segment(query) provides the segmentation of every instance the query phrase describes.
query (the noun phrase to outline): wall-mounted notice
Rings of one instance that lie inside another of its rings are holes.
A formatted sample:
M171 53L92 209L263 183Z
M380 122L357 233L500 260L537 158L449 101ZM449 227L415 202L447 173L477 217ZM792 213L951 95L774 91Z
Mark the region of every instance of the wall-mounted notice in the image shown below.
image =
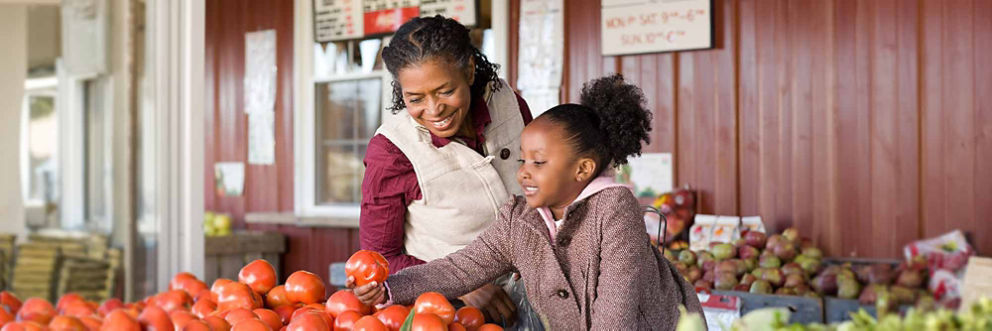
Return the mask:
M359 39L364 35L363 28L364 29L362 0L313 0L314 23L314 34L316 42L323 42L354 39Z
M478 24L476 6L476 0L420 0L420 16L426 17L438 15L451 18L461 23L466 26L475 26Z
M244 111L249 114L259 112L273 112L274 108L276 89L276 31L272 29L251 32L245 33L244 88Z
M388 34L394 32L404 23L410 19L419 16L419 1L413 0L364 0L362 2L364 13L364 35L367 36L384 34Z
M521 0L520 7L518 66L518 78L517 85L535 117L552 107L559 104L559 94L562 78L563 63L564 25L563 21L564 7L563 0Z
M619 55L713 48L712 27L712 15L711 0L601 0L602 10L601 30L602 34L602 55Z

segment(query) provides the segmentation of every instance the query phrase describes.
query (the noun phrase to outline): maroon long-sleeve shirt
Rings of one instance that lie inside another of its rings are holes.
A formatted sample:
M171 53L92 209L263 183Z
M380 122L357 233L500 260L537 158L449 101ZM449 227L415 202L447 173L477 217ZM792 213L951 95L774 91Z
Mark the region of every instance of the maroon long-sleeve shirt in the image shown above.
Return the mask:
M390 266L390 273L394 273L407 267L425 263L415 257L405 254L404 245L404 231L406 208L413 201L421 198L421 191L411 162L389 139L381 135L376 135L369 141L364 162L366 169L363 181L359 232L361 249L378 251L386 258ZM457 137L459 141L480 153L485 142L484 129L492 121L488 107L482 98L476 98L472 100L471 117L476 133L476 137ZM532 121L532 115L526 103L520 96L516 95L521 114L525 125ZM432 142L437 148L452 143L453 139L438 137L431 134Z

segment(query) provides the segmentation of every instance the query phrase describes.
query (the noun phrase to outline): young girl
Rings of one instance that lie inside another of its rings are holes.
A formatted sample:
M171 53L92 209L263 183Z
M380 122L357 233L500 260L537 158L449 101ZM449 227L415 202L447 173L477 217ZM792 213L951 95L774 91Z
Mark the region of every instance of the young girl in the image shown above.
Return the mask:
M651 118L640 89L624 82L620 74L594 80L583 87L580 104L564 104L552 108L527 125L521 135L521 164L516 178L525 193L502 206L495 223L464 249L425 264L408 268L388 278L385 284L372 283L355 289L355 294L368 304L394 303L409 304L421 293L434 290L452 299L513 270L519 271L525 284L528 299L553 330L610 329L674 329L679 317L678 305L685 305L690 312L702 311L694 290L650 242L644 227L641 208L630 189L611 180L612 166L626 163L629 156L640 154L642 141L647 142Z

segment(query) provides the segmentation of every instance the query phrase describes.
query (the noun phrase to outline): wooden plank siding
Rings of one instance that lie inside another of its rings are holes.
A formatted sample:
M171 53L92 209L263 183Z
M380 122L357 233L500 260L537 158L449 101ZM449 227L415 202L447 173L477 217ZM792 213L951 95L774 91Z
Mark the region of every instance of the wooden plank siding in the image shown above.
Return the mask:
M645 151L674 153L677 185L690 185L701 192L699 212L732 215L761 215L773 232L793 225L833 256L899 257L904 243L958 229L964 230L981 255L992 254L992 68L984 63L992 50L992 0L830 0L714 0L716 48L710 50L604 57L600 51L599 1L565 0L562 102L577 102L583 82L617 71L642 88L654 113L652 139ZM289 238L281 275L302 268L326 277L328 263L345 260L359 246L357 229L244 224L245 212L293 212L293 106L292 54L293 14L292 1L264 0L250 1L210 0L206 1L206 144L204 188L207 209L233 214L236 227L280 231ZM276 163L270 166L248 165L244 197L217 197L213 191L213 163L247 160L247 118L243 111L244 33L263 29L277 29ZM511 0L510 57L515 60L518 50L519 0ZM515 86L516 60L507 64L511 84Z

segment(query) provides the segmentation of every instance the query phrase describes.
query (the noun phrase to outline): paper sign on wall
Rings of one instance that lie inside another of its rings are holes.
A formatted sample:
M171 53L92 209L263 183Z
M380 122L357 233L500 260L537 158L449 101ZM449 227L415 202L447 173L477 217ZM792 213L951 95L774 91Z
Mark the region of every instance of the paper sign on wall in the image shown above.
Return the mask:
M602 8L601 25L602 55L634 54L712 48L712 9L710 0L601 0Z
M244 182L244 163L238 162L219 162L215 164L215 191L218 196L240 196L243 194Z
M245 48L244 109L248 116L248 163L253 164L261 164L268 165L274 163L274 108L276 89L276 33L274 29L245 33Z
M673 185L673 162L671 153L645 153L640 156L629 158L627 165L620 168L618 173L620 182L633 184L635 189L635 195L639 197L655 197L661 194L672 191Z
M527 103L534 117L539 115L548 109L559 104L559 92L562 78L563 62L563 5L562 0L521 0L519 31L518 72L517 88L521 90L522 96Z
M245 33L245 65L244 88L245 113L250 113L266 111L270 112L274 111L276 76L276 32L272 29Z

